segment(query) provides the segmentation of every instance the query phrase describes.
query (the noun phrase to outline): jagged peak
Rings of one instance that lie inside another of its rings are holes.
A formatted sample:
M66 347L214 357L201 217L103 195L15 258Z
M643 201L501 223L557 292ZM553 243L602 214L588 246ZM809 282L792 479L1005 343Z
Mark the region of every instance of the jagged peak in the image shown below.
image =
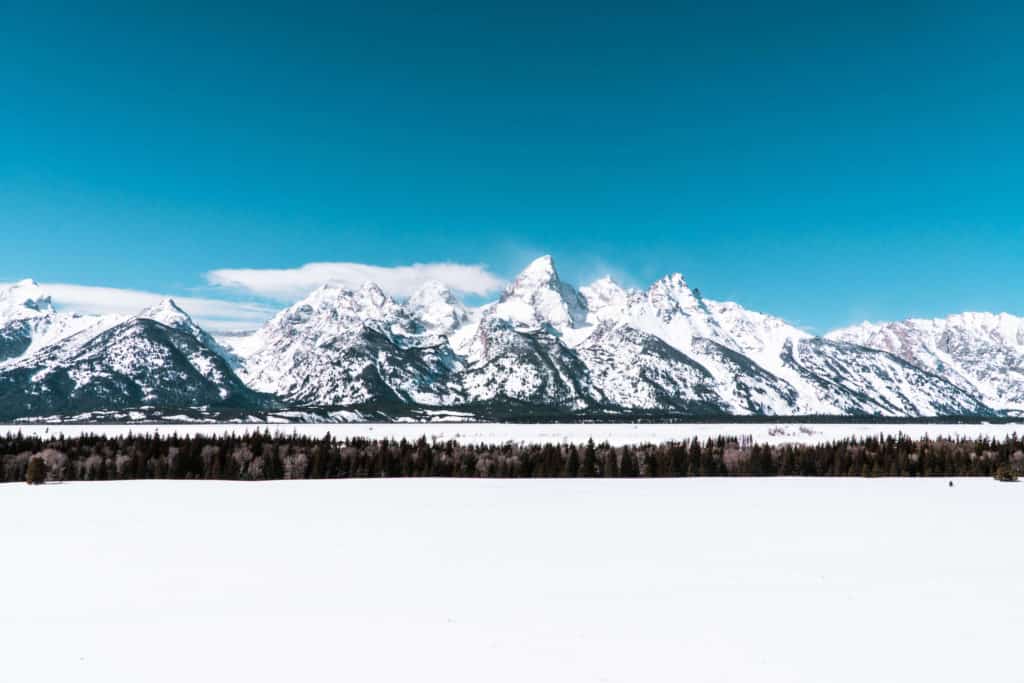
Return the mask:
M580 326L586 318L585 301L577 290L560 280L552 258L547 255L533 260L506 289L498 303L490 310L490 314L511 320L521 326L532 328L548 323L557 329Z
M677 307L683 309L703 308L704 304L702 300L688 285L682 274L677 272L662 277L650 286L647 293L650 300L660 308Z
M26 278L4 287L0 287L0 315L6 318L52 313L54 309L51 298L34 279Z
M357 300L362 301L372 297L372 293L368 289L367 283L357 289L353 289L345 283L330 281L322 284L311 292L305 297L286 310L299 310L308 308L325 309L349 308L357 305Z
M690 292L692 291L688 285L684 276L680 272L675 272L661 277L650 286L649 290L674 291L683 291Z
M428 328L448 332L458 327L468 319L468 313L464 305L459 301L448 287L439 281L432 280L424 283L410 296L406 303L407 310L422 324Z
M186 312L170 297L165 297L156 304L142 310L136 317L138 319L146 319L155 321L171 327L183 327L181 326L193 327L194 323L190 315Z
M346 321L347 326L359 321L387 321L399 317L401 313L401 306L375 283L366 282L354 290L340 282L326 282L314 290L303 299L280 312L266 325L271 328L310 322L314 324L338 325L338 321Z
M453 303L457 301L456 297L450 288L443 283L437 280L427 280L419 286L415 292L407 299L411 303L439 300L449 303Z
M621 289L622 288L616 280L609 275L605 275L591 283L589 287L599 287L603 288L612 287Z
M617 319L624 315L629 302L630 290L625 289L609 276L605 276L581 288L580 292L586 302L588 310L598 319L603 319L610 316Z
M147 310L162 311L168 311L187 316L188 315L177 303L173 297L164 297L159 303Z
M557 276L557 272L552 255L544 255L535 259L522 270L520 274L553 274Z
M626 295L628 290L622 286L611 277L606 275L581 288L580 291L586 295L588 299L593 296L603 299L617 298Z
M438 281L427 281L416 290L407 300L408 309L416 310L440 305L465 310L465 307L449 287Z
M560 278L553 259L550 255L544 255L534 260L521 271L505 291L511 292L517 289L534 288L541 286L554 286L560 283Z
M353 290L344 284L339 282L328 281L322 284L313 290L303 299L298 302L300 304L325 300L325 299L342 297L343 296L348 297L353 294Z
M348 299L357 298L374 300L381 303L390 298L377 283L370 281L365 282L355 289L341 282L328 281L316 288L304 299L298 303L316 302L334 299Z
M894 321L882 322L867 321L835 329L824 335L830 339L856 340L869 346L881 342L883 337L905 338L943 334L954 334L980 337L1024 347L1024 318L1005 312L998 313L975 311L968 311L935 318L908 318Z

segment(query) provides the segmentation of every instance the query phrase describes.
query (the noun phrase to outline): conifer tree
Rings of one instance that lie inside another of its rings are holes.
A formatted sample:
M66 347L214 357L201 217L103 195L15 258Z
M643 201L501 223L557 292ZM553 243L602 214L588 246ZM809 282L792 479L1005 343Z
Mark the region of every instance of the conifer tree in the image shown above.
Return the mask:
M566 475L569 477L578 477L580 466L580 461L578 451L575 445L570 445L566 466Z
M47 467L43 458L37 455L30 458L27 466L26 475L26 482L31 485L40 485L46 483Z
M580 476L587 477L592 477L597 476L596 465L596 449L592 438L587 441L584 451Z

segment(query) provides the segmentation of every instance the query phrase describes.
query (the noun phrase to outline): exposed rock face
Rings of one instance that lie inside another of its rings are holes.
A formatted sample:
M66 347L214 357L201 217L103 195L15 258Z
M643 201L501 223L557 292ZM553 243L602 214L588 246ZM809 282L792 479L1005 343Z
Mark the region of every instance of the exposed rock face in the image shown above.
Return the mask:
M1007 315L965 314L945 319L856 326L817 338L774 317L748 310L735 303L706 300L678 273L663 277L646 289L626 289L606 277L578 290L562 280L550 256L531 262L494 302L473 310L440 283L428 282L405 301L397 301L371 282L355 290L328 283L279 313L255 333L220 344L170 299L129 318L61 314L38 285L27 280L0 291L0 415L5 419L44 415L145 411L146 416L184 411L204 415L229 412L259 417L272 410L292 417L371 416L385 419L444 409L493 419L531 416L615 418L644 415L873 415L888 416L987 415L1024 410L1024 320Z

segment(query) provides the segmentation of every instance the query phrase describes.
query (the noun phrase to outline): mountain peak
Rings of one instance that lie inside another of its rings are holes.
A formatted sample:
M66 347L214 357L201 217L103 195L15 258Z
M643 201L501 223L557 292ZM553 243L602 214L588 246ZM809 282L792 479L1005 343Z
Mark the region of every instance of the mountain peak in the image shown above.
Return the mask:
M451 331L467 320L468 316L466 309L447 286L440 282L431 280L422 284L406 303L406 309L425 326L429 328Z
M571 286L561 281L551 257L547 255L536 259L527 266L506 289L499 301L491 310L491 315L511 321L520 326L535 328L547 323L558 329L582 325L586 316L586 305L580 294Z
M314 307L322 306L326 302L335 302L339 300L352 297L354 293L351 289L342 284L335 282L325 282L312 291L305 297L294 305L299 306L307 305Z
M609 276L605 276L582 288L580 292L585 299L589 310L597 319L602 320L612 317L617 318L624 315L628 302L629 292L616 282Z
M50 313L54 311L51 298L39 285L35 279L24 279L0 289L0 318L11 319L22 317L32 317L37 315Z
M689 291L689 287L684 276L680 272L675 272L664 276L657 280L650 288L654 288L676 290L685 290Z
M184 310L180 308L176 301L171 297L164 297L158 305L159 308L168 310L183 314L185 314Z
M392 320L400 316L401 306L382 290L375 282L366 282L354 291L343 284L334 282L329 282L320 286L294 305L280 312L275 318L274 326L303 323L310 320L335 321L327 324L331 326L336 325L338 321L346 321L349 326L362 322Z
M165 297L158 303L145 309L138 314L137 318L154 320L170 327L178 327L184 324L191 324L192 320L188 313L180 308L173 298L169 297Z
M552 257L549 255L544 255L534 260L524 268L516 278L513 284L520 283L551 283L559 281L559 276Z
M603 298L619 297L625 295L626 291L622 286L611 277L607 275L596 280L590 284L580 289L587 293L589 299L589 294L599 295Z
M677 272L663 277L651 285L648 291L650 299L659 309L674 308L680 308L686 310L703 306L701 299L688 285L683 275Z
M413 311L440 304L455 306L462 308L461 304L450 288L437 280L431 280L422 284L407 300L408 307Z
M358 311L365 317L376 319L391 319L400 314L400 306L395 300L385 293L381 287L373 282L365 282L355 294L355 305Z
M441 298L447 300L454 298L454 295L449 287L437 280L427 280L421 284L417 290L410 296L410 301L419 299L432 298Z

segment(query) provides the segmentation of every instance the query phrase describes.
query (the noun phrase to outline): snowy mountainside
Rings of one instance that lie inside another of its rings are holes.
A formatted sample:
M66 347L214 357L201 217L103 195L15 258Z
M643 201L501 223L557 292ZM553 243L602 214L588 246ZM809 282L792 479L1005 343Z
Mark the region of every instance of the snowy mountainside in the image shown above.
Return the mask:
M864 323L830 332L826 337L886 351L944 378L965 391L973 394L990 407L1015 414L1024 414L1024 318L1004 313L962 313L938 319L912 319L878 324Z
M610 410L676 410L689 414L723 414L727 412L726 405L715 389L715 378L705 367L658 337L628 325L604 321L576 349L580 358L589 370L593 387L599 392Z
M146 409L145 416L159 416L165 411L217 414L248 413L272 407L274 401L259 396L240 381L226 360L204 342L210 337L170 301L102 329L93 335L88 330L0 364L0 419L11 419L33 416L103 413Z
M81 333L97 334L121 320L116 316L86 315L57 311L50 297L35 280L27 279L6 287L0 287L0 363L33 353L42 348L64 341Z
M253 387L305 407L416 404L434 406L478 406L490 404L542 408L561 414L863 414L918 416L992 412L971 394L886 353L814 337L776 318L747 310L735 303L704 300L679 273L663 277L645 290L625 289L606 277L579 289L563 281L551 257L535 259L508 285L498 300L475 311L456 306L453 294L433 282L401 304L368 285L356 292L330 285L284 311L243 344L251 350L242 360L241 375Z
M440 412L490 419L620 419L690 415L867 415L888 416L993 415L1024 404L1024 325L1015 317L967 314L946 320L851 328L818 338L773 316L705 298L675 272L642 289L623 287L606 277L579 288L564 281L550 256L529 263L493 303L468 308L445 285L429 281L405 300L394 299L372 282L354 289L329 282L280 312L254 333L213 338L170 298L131 317L90 317L58 312L39 286L28 280L0 292L0 413L11 418L133 410L141 406L161 414L228 412L251 419L419 419Z
M451 293L431 283L413 297L414 305L408 310L373 284L368 284L355 291L335 285L323 285L301 301L280 312L249 339L232 347L241 357L240 375L254 390L274 394L295 405L310 407L362 404L376 402L442 405L460 402L462 388L449 377L459 364L441 331L460 324L466 317L461 305L455 306Z

